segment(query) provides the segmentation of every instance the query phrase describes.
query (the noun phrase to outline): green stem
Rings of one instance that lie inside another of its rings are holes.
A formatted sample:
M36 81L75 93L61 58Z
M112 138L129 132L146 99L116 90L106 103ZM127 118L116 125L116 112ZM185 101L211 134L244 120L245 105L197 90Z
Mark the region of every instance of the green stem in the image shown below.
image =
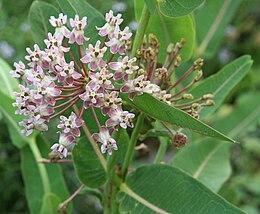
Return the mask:
M141 16L139 23L139 24L135 37L133 44L132 51L132 55L130 56L134 57L135 56L137 51L140 47L142 43L145 32L149 21L150 15L150 13L145 3L144 5Z
M51 192L51 188L50 186L48 174L46 168L44 164L38 163L37 164L40 174L43 185L44 191L45 193L49 193ZM35 138L28 138L28 145L29 145L32 152L37 163L37 160L41 160L42 158L40 151L36 143Z
M145 114L141 113L138 118L136 123L132 134L129 143L128 148L124 162L122 168L122 175L123 181L127 173L129 165L132 160L135 149L136 144L139 132L143 123L144 119L144 115Z
M113 214L118 214L119 212L119 205L117 201L116 196L118 192L118 187L114 186L113 186L112 190L112 194L111 201L112 199L111 212Z
M107 182L106 181L103 197L103 212L104 214L108 214L112 213L110 211L110 203L109 194L110 182L108 179Z
M166 140L164 137L159 137L160 142L160 146L155 158L154 163L160 163L162 160L164 156L168 146L167 138Z

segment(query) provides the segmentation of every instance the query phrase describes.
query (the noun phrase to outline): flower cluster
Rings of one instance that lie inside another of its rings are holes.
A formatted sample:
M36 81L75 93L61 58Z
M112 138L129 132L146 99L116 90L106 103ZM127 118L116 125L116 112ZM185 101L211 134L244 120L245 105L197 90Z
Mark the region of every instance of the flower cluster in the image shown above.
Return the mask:
M66 157L69 149L76 143L76 137L80 137L80 127L85 125L83 120L85 109L91 109L99 129L99 133L93 133L93 137L101 146L101 152L112 154L112 150L117 150L117 143L112 137L112 133L120 128L133 127L134 114L124 110L119 93L128 93L131 100L135 96L145 92L170 105L180 108L197 117L197 109L203 106L212 104L212 95L207 95L189 102L176 104L179 100L193 99L193 95L183 93L202 77L200 68L204 62L199 58L192 66L175 84L171 84L170 77L179 65L181 60L178 54L184 41L176 44L175 49L172 44L168 47L166 60L162 66L158 67L157 63L159 42L153 35L149 35L149 46L146 48L146 39L137 53L137 57L130 58L129 44L132 34L127 26L121 30L120 25L123 21L120 14L115 16L111 10L105 17L106 22L104 26L97 28L99 36L104 38L93 43L89 43L87 48L83 48L83 42L90 40L85 35L87 24L87 17L81 18L77 15L68 21L66 15L60 14L58 18L51 16L49 22L55 29L55 34L48 33L48 38L44 40L46 48L42 51L36 43L33 49L27 48L28 55L24 58L28 61L28 67L22 62L14 63L15 69L10 72L12 76L20 79L23 84L19 85L20 92L15 92L16 101L12 104L19 109L15 113L27 116L24 120L18 123L25 128L21 131L27 136L35 129L42 131L48 130L47 122L56 117L60 117L60 122L58 126L60 136L59 142L54 144L51 148L53 154L61 158ZM175 93L170 93L172 89L178 86L180 82L194 71L198 72L192 83ZM108 119L105 124L100 125L96 112L98 108ZM78 53L76 54L71 51L71 46L77 46ZM62 114L73 108L68 117ZM204 99L207 103L198 103Z

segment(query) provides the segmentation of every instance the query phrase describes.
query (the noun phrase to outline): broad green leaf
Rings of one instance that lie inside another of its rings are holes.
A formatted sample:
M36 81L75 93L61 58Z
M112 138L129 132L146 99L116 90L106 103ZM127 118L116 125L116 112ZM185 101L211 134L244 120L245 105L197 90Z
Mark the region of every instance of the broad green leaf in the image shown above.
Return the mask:
M206 57L212 57L217 50L223 38L225 29L228 24L231 20L235 12L241 1L242 0L207 0L201 9L195 12L195 18L196 22L197 42L198 45L196 51L196 55Z
M147 214L158 213L165 214L169 213L180 214L208 213L215 214L223 213L224 214L237 214L244 213L219 196L213 193L207 188L195 179L176 168L167 165L159 164L154 165L144 166L139 168L134 172L129 175L126 181L126 184L122 184L120 188L121 192L117 195L120 202L120 212L125 213L140 214L138 213Z
M148 94L144 93L144 94L134 97L134 101L130 101L125 93L121 95L123 99L134 105L139 109L150 116L161 121L163 121L177 126L186 129L196 132L222 140L233 142L235 142L235 141L219 132L206 124L196 119L185 112L171 106L160 101Z
M150 14L154 15L157 11L157 4L156 0L145 0L145 4L146 4L148 9L150 13Z
M215 105L208 108L203 108L199 113L201 118L204 119L215 111L222 103L226 97L231 91L245 76L248 72L251 66L253 61L252 61L250 56L246 55L235 60L221 69L220 71L206 79L201 84L194 88L189 92L193 94L193 96L197 98L209 93L213 94L215 96L214 99Z
M210 189L215 192L219 190L223 184L229 177L231 173L231 168L229 158L229 145L221 142L210 140L202 140L204 141L196 142L192 143L185 148L184 148L179 152L177 154L172 161L171 165L179 168L183 170L193 177L200 181Z
M0 58L0 92L1 92L9 97L13 97L13 92L16 88L17 90L18 83L17 79L13 78L10 74L11 68L4 60Z
M39 1L34 1L31 6L29 13L29 21L31 29L32 35L35 41L40 47L44 47L44 41L47 37L48 32L54 33L54 28L50 25L49 20L50 16L54 16L57 17L59 13L59 11L52 5L45 2Z
M119 130L115 135L116 138L115 139L117 143L118 149L117 151L114 151L113 155L117 155L116 165L117 164L118 164L122 165L125 158L125 156L128 146L129 140L129 136L126 130L122 128L119 128Z
M0 91L1 100L0 105L0 110L2 113L4 117L6 123L8 127L8 131L9 131L12 142L16 147L21 148L25 146L28 141L26 137L21 133L21 129L19 125L18 124L24 117L20 115L18 115L14 113L16 109L12 106L12 104L14 101L14 100L4 94Z
M89 187L95 188L98 187L103 184L106 180L106 173L92 147L90 143L86 137L83 137L83 138L79 140L78 144L74 146L72 153L74 167L75 167L79 180L84 184Z
M182 169L190 175L199 180L205 185L209 187L213 191L217 192L230 175L231 172L230 167L230 162L229 145L219 142L211 140L203 140L203 141L191 143L191 144L184 148L179 152L177 154L171 162L171 165L175 166ZM240 101L233 112L231 114L220 120L216 123L216 127L220 130L225 133L232 137L238 137L242 135L251 127L256 125L259 120L260 116L260 95L253 93L251 94L246 94Z
M181 38L185 38L186 42L180 52L183 61L187 61L191 56L194 47L195 41L195 29L193 17L190 15L178 18L163 17L158 11L157 13L151 16L147 27L146 34L153 33L157 37L160 44L160 49L158 59L159 62L164 62L166 55L167 46L171 43L179 42ZM143 2L136 0L135 3L136 7L135 10L137 18L139 19L139 14L143 7Z
M103 26L104 22L104 18L102 14L93 7L85 0L56 0L64 14L68 14L68 18L73 18L76 14L80 16L81 19L84 16L88 17L87 18L87 26L85 29L85 33L86 37L88 37L91 39L86 43L92 43L96 41L99 38L98 33L96 26L100 27Z
M62 174L60 166L57 164L51 164L45 165L41 163L37 163L37 159L38 160L42 158L47 158L50 151L45 142L42 141L41 138L37 138L37 144L31 145L34 143L34 139L30 139L29 146L24 147L20 150L21 154L21 167L23 179L25 186L25 191L30 213L34 214L38 214L42 208L44 194L54 194L58 196L62 201L66 200L69 196ZM46 189L46 182L49 187ZM45 182L45 185L42 183Z
M43 214L47 214L45 213L51 214L55 214L57 213L57 209L59 205L60 201L61 202L60 198L56 195L51 193L46 193L43 198L42 205L40 213Z
M190 13L201 4L205 0L180 0L182 1L176 0L158 0L159 8L163 15L171 17L176 17L188 15Z

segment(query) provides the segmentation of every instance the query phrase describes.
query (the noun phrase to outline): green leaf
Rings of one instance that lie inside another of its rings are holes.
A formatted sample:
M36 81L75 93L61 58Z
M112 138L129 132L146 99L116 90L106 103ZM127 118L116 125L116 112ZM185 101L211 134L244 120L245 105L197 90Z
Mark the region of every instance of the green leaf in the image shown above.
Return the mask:
M144 94L136 96L133 102L129 100L127 95L123 94L121 95L123 99L134 105L139 109L150 116L161 121L167 122L182 128L187 129L209 136L223 140L232 142L236 142L235 141L228 137L222 134L216 130L202 122L196 119L185 112L171 106L160 101L148 94L144 93Z
M196 25L197 39L198 47L197 45L196 55L206 57L212 57L216 52L223 38L225 29L228 24L231 20L235 12L241 1L242 0L207 0L203 6L200 10L196 11L195 15Z
M180 52L183 61L189 60L192 54L195 42L195 29L193 17L190 15L178 18L174 18L166 17L162 16L158 11L157 13L151 16L147 28L146 33L153 33L157 37L160 44L160 49L158 59L159 62L164 62L167 52L166 54L167 47L170 43L174 43L179 42L181 38L185 38L186 42ZM139 14L143 7L143 2L135 0L135 4L136 6L135 10L137 18L139 18Z
M12 142L16 147L20 148L20 149L24 147L28 141L28 139L21 133L21 129L19 125L18 124L24 117L20 115L18 115L14 113L16 109L12 106L12 104L14 101L14 100L4 94L0 91L1 100L0 105L0 110L2 113L4 117L6 123L8 127L8 131L9 131Z
M57 209L59 205L60 201L61 202L60 198L56 195L52 193L46 193L43 198L42 205L40 213L43 214L47 214L45 213L52 214L57 213Z
M29 21L31 29L32 35L35 41L40 47L44 47L44 41L47 37L48 32L54 33L54 28L50 25L49 20L50 16L54 16L57 17L59 13L59 12L53 5L40 1L34 1L31 6L30 8L29 15Z
M171 162L171 165L175 166L182 169L190 175L199 180L213 191L217 192L230 175L230 162L229 145L220 142L209 140L205 140L193 143L184 148L179 152L177 154ZM238 104L235 109L231 114L220 120L216 123L216 127L220 130L225 133L232 137L238 137L244 134L247 130L256 125L259 120L260 116L260 95L255 93L250 93L252 94L247 94L241 98Z
M43 157L47 158L50 151L45 142L43 142L41 138L37 138L37 144L31 145L34 141L34 139L30 140L29 145L25 147L20 150L21 154L21 167L23 179L25 185L25 189L27 201L30 211L30 213L34 214L38 214L42 208L42 204L44 195L49 194L54 194L58 196L62 200L66 200L69 196L62 174L60 166L57 164L51 164L45 165L35 162ZM46 187L46 183L44 188L44 182L47 182L49 186L49 191ZM43 180L43 176L45 179L47 180ZM40 151L41 153L37 152Z
M248 72L251 66L253 61L252 61L250 56L246 55L235 60L221 69L220 71L206 79L201 84L194 88L189 92L193 94L194 97L200 97L206 94L210 93L214 95L215 106L212 106L208 108L203 108L199 113L201 118L204 119L215 111L222 103L226 97L231 91L245 76Z
M183 170L193 177L200 181L210 189L215 192L219 192L218 191L226 180L228 179L231 173L231 168L229 158L230 154L229 153L229 145L221 142L210 140L203 140L205 141L195 142L178 152L174 159L171 161L171 165L179 168Z
M159 164L155 165L145 166L139 168L134 172L129 175L126 181L126 184L122 184L120 188L122 192L119 193L118 198L120 202L120 211L125 213L140 214L138 213L146 214L159 213L163 214L172 213L177 214L212 213L233 214L244 213L229 203L219 196L213 193L199 182L178 169L167 165Z
M92 147L90 143L86 137L83 137L83 138L79 140L78 144L74 146L72 153L74 167L75 167L79 180L84 184L89 187L95 188L98 187L104 183L105 183L106 179L106 173Z
M190 13L201 4L205 0L180 0L182 1L176 0L158 0L159 8L163 15L171 17L176 17L188 15Z
M10 74L11 68L4 60L0 58L0 83L1 87L0 88L0 92L1 92L9 97L13 97L13 91L18 88L18 83L17 79L13 78Z
M118 133L117 131L116 137L115 139L117 143L118 149L117 151L114 151L113 155L117 155L117 157L116 164L120 164L122 166L128 146L129 142L129 136L126 130L127 129L119 128Z
M104 23L104 18L102 14L93 7L85 0L56 0L61 9L64 14L68 15L68 17L73 18L76 14L80 16L80 17L87 16L87 22L88 22L87 26L85 30L85 35L91 39L86 43L91 43L95 42L98 38L100 38L98 35L98 31L96 30L96 26L101 27Z
M154 15L157 11L157 7L156 0L145 0L145 4L146 4L149 11L151 15Z

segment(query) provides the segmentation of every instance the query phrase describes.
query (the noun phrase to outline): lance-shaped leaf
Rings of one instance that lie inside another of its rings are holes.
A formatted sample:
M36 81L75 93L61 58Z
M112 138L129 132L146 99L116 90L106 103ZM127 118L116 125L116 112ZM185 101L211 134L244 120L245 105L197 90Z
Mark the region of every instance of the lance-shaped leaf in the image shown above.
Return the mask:
M195 29L193 17L189 15L177 18L166 17L162 16L158 10L154 15L151 16L148 24L146 32L147 34L151 33L156 36L160 44L160 49L158 57L158 61L162 63L165 59L167 52L167 47L170 43L174 43L179 42L181 38L185 38L186 42L182 49L181 49L180 53L182 60L187 61L191 57L193 50L195 42ZM143 1L135 0L135 11L137 19L139 19L143 6Z
M217 141L209 140L204 140L202 141L193 143L184 148L179 152L177 154L171 162L171 165L175 166L182 169L193 177L198 179L212 190L216 192L220 189L224 182L227 180L231 173L230 160L229 145ZM215 124L218 129L232 137L238 137L244 134L247 130L256 125L260 117L260 95L253 93L251 94L247 94L239 100L239 102L235 109L231 114L220 120Z
M158 100L152 96L148 94L144 93L144 94L135 97L133 101L129 100L126 94L121 95L123 99L129 102L148 115L154 118L177 126L186 129L202 134L222 140L233 142L235 141L216 130L204 123L196 119L185 112L173 107Z
M56 195L52 193L45 193L42 202L42 206L40 212L42 214L47 214L45 213L51 214L55 214L57 213L57 209L59 205L60 201L61 202L60 198Z
M87 18L87 26L85 29L85 35L91 39L86 43L92 43L96 41L99 38L98 33L96 26L101 27L104 23L104 18L102 14L93 7L85 0L56 0L57 2L64 14L68 15L68 17L73 18L76 14L80 16L81 19L84 16L88 17Z
M204 119L215 111L222 103L226 97L231 91L245 76L248 72L253 62L250 56L246 55L235 60L221 69L221 70L214 75L211 76L205 80L199 85L191 90L190 93L192 93L194 97L200 97L206 94L210 93L214 95L214 99L215 105L209 108L204 108L199 111L200 118Z
M25 146L28 141L26 137L21 133L21 129L19 125L18 124L24 117L20 115L17 115L14 113L16 109L12 106L12 104L14 101L14 100L4 94L0 91L1 100L0 105L0 110L2 113L4 117L6 123L8 127L8 131L9 131L12 142L16 147L21 148Z
M134 172L129 175L126 181L126 184L121 184L120 188L121 192L117 195L120 203L120 210L122 213L143 214L152 214L154 213L167 214L171 213L178 214L208 213L215 214L223 213L221 214L241 214L243 212L229 203L219 196L215 194L195 179L189 176L185 173L174 167L168 165L156 164L157 165L144 166L139 168Z
M58 11L53 5L40 1L34 1L31 6L29 13L29 21L31 29L32 34L35 41L40 47L44 47L44 42L43 42L47 37L48 32L54 33L54 28L50 25L49 20L50 16L53 16L58 17L59 12Z
M217 50L223 38L225 29L228 24L231 20L235 12L241 1L242 0L207 0L203 6L200 10L196 11L195 16L196 23L197 41L198 45L196 51L195 51L198 56L209 57L213 56Z
M18 83L17 79L13 78L10 74L11 68L4 60L0 58L0 92L1 92L6 95L10 97L13 97L13 92L16 88L17 90Z
M161 0L163 1L158 1L159 8L163 15L171 17L178 17L187 15L190 13L200 5L204 0L180 0L182 1L176 0Z

